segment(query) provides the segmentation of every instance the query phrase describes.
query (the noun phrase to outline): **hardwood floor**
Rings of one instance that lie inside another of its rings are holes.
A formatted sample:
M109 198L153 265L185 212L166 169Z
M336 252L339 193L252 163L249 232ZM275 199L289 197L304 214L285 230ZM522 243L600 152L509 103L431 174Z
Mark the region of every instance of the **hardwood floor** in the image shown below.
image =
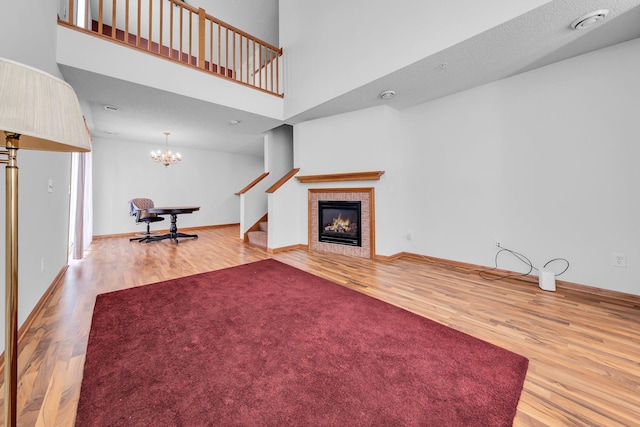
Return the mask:
M402 259L390 262L362 259L297 250L270 255L263 250L245 245L240 241L238 227L200 229L198 240L182 240L178 246L168 241L143 244L129 241L127 237L102 238L94 241L85 260L71 262L59 285L20 343L19 359L18 426L73 426L79 396L84 357L96 294L223 268L268 258L272 258L404 308L527 357L530 363L515 422L515 426L640 426L640 298L623 299L559 287L557 292L543 292L535 284L514 280L488 281L471 272L435 265L424 260Z

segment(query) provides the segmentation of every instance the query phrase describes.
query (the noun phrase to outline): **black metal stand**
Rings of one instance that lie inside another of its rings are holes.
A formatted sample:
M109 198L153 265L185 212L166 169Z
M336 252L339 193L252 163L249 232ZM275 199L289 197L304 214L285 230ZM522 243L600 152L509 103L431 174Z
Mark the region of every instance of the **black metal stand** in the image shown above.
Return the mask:
M170 228L168 234L160 235L161 236L150 237L145 239L146 243L154 241L158 241L166 239L171 239L178 245L178 238L198 238L198 235L194 234L187 234L178 232L177 225L177 214L173 213L170 214L171 218L171 223Z
M147 228L146 233L144 236L140 237L130 238L130 241L136 241L148 243L153 237L150 231L150 224L151 223L147 222Z

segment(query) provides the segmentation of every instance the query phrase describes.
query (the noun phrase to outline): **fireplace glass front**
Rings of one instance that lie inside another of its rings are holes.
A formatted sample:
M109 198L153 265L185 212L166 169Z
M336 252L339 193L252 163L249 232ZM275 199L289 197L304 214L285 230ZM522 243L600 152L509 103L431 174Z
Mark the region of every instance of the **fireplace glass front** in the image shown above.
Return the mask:
M328 201L320 200L318 203L319 232L317 241L321 242L354 246L361 246L361 231L360 227L361 211L361 201Z

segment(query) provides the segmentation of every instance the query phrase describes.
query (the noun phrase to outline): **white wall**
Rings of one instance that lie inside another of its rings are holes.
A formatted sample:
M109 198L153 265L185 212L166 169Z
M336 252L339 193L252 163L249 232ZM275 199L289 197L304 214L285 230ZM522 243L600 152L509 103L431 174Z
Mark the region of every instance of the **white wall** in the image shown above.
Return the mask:
M556 257L565 257L572 265L561 278L573 282L640 295L640 228L638 224L640 213L639 185L640 181L637 101L640 97L640 40L634 40L413 108L402 113L402 126L407 147L405 154L409 182L415 195L410 219L416 234L412 251L444 258L489 265L493 262L493 238L500 238L505 246L527 255L537 267ZM611 252L626 252L628 268L611 266Z
M279 5L280 17L280 43L284 50L285 60L284 74L286 99L284 114L288 118L440 51L544 4L550 0L522 0L517 2L500 0L477 1L471 0L440 1L434 0L405 0L401 2L391 2L387 0L354 0L350 1L330 0L319 2L292 0L281 0Z
M239 238L244 240L244 233L260 220L261 220L268 211L268 201L266 191L274 182L274 177L269 175L243 194L240 195L240 203L239 207L240 215L240 221ZM259 176L255 174L255 179Z
M265 147L264 152L265 172L270 172L276 177L275 182L279 179L293 168L293 128L288 125L283 125L268 132L265 136Z
M291 183L296 180L292 178L274 193L267 194L267 211L269 215L269 228L267 248L278 248L298 244L300 237L295 231L299 228L299 214L291 213L289 209L298 207L299 203L295 198L297 193ZM267 133L267 142L265 146L265 168L273 175L271 179L272 185L294 168L293 151L293 127L285 124ZM293 201L290 197L294 197Z
M47 2L32 0L24 0L15 2L5 1L0 3L0 15L2 19L2 25L0 25L0 56L35 67L61 78L56 62L56 37L57 23L56 19L57 7L56 2Z
M143 143L95 138L93 147L94 235L106 235L141 231L144 225L136 225L133 218L128 215L128 200L137 197L152 198L157 206L197 205L202 209L190 215L180 215L177 228L235 223L239 223L238 197L234 194L247 184L247 177L256 176L262 174L263 161L261 157L247 156L218 152L185 148L181 147L179 151L183 157L182 163L166 167L150 160L149 152L164 147ZM152 228L166 229L169 225L168 220L154 224Z
M269 229L268 238L268 248L273 249L284 248L300 244L307 244L306 226L307 222L305 215L307 211L306 202L306 194L302 194L299 187L299 183L297 179L293 178L288 181L275 192L268 194Z
M18 322L21 326L67 261L68 227L70 168L71 154L21 150L18 153L19 179L19 280ZM55 59L56 9L56 3L30 0L17 2L0 2L0 16L4 17L0 30L0 56L38 68L56 76L61 77ZM4 201L0 210L0 223L5 224ZM5 199L5 184L0 186L0 201ZM47 192L47 185L50 178L54 185L52 194ZM4 328L0 333L0 348L4 348ZM5 245L0 244L0 259L4 259ZM3 261L0 266L0 276L4 277L5 266ZM4 307L4 292L0 292L0 304ZM4 243L5 229L2 225L0 234ZM44 258L44 271L40 268Z
M370 109L295 125L295 163L301 175L364 170L387 170L376 186L376 218L377 254L388 255L404 251L493 267L496 237L507 247L528 256L537 267L556 257L566 258L572 265L560 280L640 295L640 197L640 180L637 105L640 94L640 40L634 40L392 114L389 108ZM611 252L626 253L627 268L611 266ZM500 268L527 271L522 264L500 256ZM564 266L560 263L549 266L558 273ZM412 232L412 241L405 238L408 231ZM304 235L305 218L299 234Z
M265 213L271 213L268 200L268 196L266 192L271 186L285 175L293 169L293 128L288 125L283 125L269 131L263 136L264 146L264 172L270 173L264 179L248 191L240 196L240 238L244 238L244 233L264 217ZM251 179L257 178L257 175Z
M382 106L302 123L294 126L294 164L301 169L298 175L309 175L382 170L386 172L379 181L365 181L311 184L300 185L298 199L304 202L304 210L298 233L301 237L301 243L307 243L307 189L312 188L361 187L375 187L376 223L376 253L383 255L390 255L401 251L401 243L400 236L406 234L389 231L399 229L399 225L406 224L403 211L397 209L401 202L398 189L402 188L401 159L399 148L400 141L397 131L398 111Z
M241 2L230 2L227 0L199 0L188 4L194 4L205 9L208 14L213 16L264 41L278 47L278 0L244 0Z

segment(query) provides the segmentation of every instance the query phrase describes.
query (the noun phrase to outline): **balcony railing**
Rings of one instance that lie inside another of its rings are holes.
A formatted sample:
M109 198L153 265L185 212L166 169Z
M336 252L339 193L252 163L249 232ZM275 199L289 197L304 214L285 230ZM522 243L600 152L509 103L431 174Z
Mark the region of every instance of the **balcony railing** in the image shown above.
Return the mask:
M281 67L282 50L207 14L203 8L197 9L178 0L69 0L66 20L58 20L62 24L183 64L247 86L283 97Z

